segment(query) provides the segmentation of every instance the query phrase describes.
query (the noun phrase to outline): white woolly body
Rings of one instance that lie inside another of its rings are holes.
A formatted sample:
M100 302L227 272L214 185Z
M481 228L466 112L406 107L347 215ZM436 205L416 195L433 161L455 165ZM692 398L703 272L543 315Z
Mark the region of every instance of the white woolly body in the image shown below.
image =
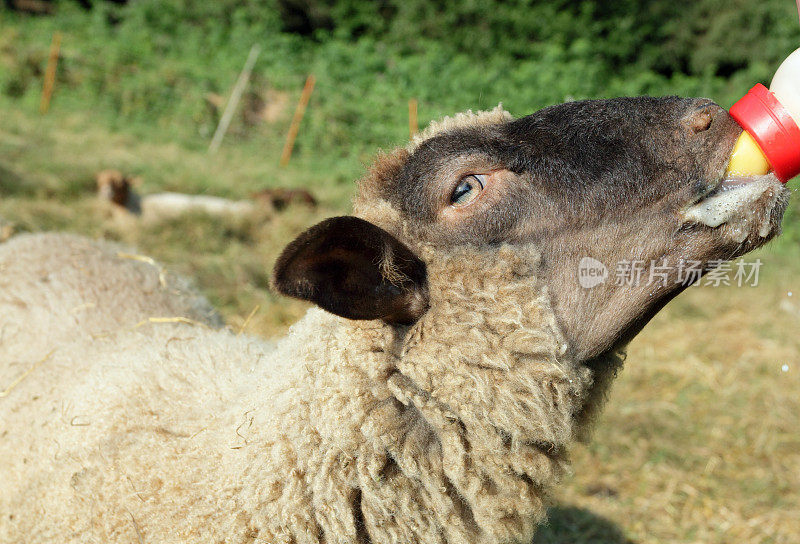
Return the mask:
M156 266L120 255L116 247L66 235L27 235L0 246L0 543L144 542L309 543L381 542L404 543L525 542L543 516L547 490L564 471L566 445L573 437L591 380L590 371L570 362L544 291L535 278L536 255L532 249L502 247L487 257L484 273L473 274L475 255L457 252L429 263L431 308L413 328L393 328L376 321L353 322L313 309L277 344L215 327L218 319L205 302Z
M161 220L173 218L190 213L201 213L218 216L245 216L255 211L254 203L246 201L235 201L219 197L206 195L190 195L178 193L165 192L147 195L140 198L141 214L145 220Z

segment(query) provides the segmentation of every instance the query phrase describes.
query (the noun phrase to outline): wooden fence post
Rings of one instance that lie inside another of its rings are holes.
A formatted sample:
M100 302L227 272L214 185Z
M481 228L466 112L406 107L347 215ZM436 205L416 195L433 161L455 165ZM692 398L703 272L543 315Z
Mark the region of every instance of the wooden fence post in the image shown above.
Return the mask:
M256 43L251 49L242 71L239 76L229 98L224 111L209 147L209 153L213 154L218 150L227 131L239 101L251 75L253 67L260 52L260 48Z
M418 109L418 103L417 99L413 98L409 100L408 109L409 107L409 129L410 137L412 138L419 132L417 111Z
M57 67L62 37L61 32L56 31L53 35L44 81L40 105L40 113L45 115L48 111L54 87Z
M287 166L291 157L294 144L298 131L315 84L315 77L311 73L307 78L299 101L294 114L280 160L280 166Z

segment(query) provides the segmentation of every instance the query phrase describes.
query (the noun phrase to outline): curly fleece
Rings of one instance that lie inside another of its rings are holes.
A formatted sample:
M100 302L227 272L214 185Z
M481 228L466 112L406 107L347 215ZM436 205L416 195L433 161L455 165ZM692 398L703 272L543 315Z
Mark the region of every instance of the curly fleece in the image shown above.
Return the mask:
M491 264L475 275L475 256L469 248L429 259L431 309L418 323L403 330L374 321L353 322L313 309L276 344L214 328L215 318L206 304L182 286L160 280L157 267L119 256L116 247L61 235L22 236L0 246L3 286L0 301L0 384L16 383L0 401L0 542L140 542L320 543L371 542L525 542L544 514L547 491L566 469L566 445L573 439L592 373L568 359L544 287L537 281L535 249L502 247L481 258ZM148 320L151 316L187 316L183 322Z
M539 255L533 246L447 249L419 246L385 195L409 151L401 149L381 157L360 185L354 211L412 245L428 267L430 308L413 327L392 327L377 321L350 321L313 308L276 344L219 328L219 316L185 284L149 260L121 253L118 247L71 236L50 234L18 236L0 247L0 388L0 543L201 542L278 544L333 543L481 543L528 542L545 513L548 491L566 471L568 443L583 437L621 361L618 357L581 366L570 358L544 286L536 277ZM457 118L460 124L492 123L509 115L500 109ZM448 129L455 121L442 121L424 134L424 139Z

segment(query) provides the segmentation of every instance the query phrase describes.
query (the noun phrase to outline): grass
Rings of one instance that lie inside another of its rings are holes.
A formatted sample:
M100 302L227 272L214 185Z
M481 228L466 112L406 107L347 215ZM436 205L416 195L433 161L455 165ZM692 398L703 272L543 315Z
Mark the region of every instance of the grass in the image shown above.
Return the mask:
M763 250L759 256L766 262L762 284L753 288L692 288L672 303L630 345L628 360L596 429L593 443L575 450L575 475L559 493L558 502L587 510L624 529L624 534L637 543L678 542L694 543L731 542L788 543L800 540L800 398L800 340L796 334L800 313L796 251L782 254ZM578 539L574 542L618 542L614 540Z
M692 288L667 307L631 345L628 360L590 444L574 448L574 474L557 493L549 524L540 528L537 543L722 543L735 542L792 543L800 541L800 351L800 251L790 236L757 253L764 263L758 288ZM270 336L279 334L305 311L305 304L276 297L266 289L271 263L285 243L305 227L321 218L347 211L353 180L361 172L361 159L319 160L307 153L285 170L276 167L281 142L264 143L266 139L235 140L211 158L202 145L170 140L169 130L155 129L149 137L113 131L87 114L54 112L44 118L0 102L4 122L0 130L0 216L18 231L68 230L121 241L167 264L170 269L193 278L235 329L245 325L249 333ZM222 222L195 215L155 227L125 228L108 221L93 201L93 173L102 168L115 168L144 177L143 191L176 190L243 197L255 189L270 186L311 187L322 203L316 211L297 206L250 221Z

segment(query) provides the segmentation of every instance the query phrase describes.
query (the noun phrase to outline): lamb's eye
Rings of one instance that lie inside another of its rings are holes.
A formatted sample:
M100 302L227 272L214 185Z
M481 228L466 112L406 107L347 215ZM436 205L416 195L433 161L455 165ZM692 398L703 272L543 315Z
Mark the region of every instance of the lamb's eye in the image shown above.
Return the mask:
M468 204L476 198L485 187L485 175L469 175L462 178L452 195L450 201L453 206L463 206Z

